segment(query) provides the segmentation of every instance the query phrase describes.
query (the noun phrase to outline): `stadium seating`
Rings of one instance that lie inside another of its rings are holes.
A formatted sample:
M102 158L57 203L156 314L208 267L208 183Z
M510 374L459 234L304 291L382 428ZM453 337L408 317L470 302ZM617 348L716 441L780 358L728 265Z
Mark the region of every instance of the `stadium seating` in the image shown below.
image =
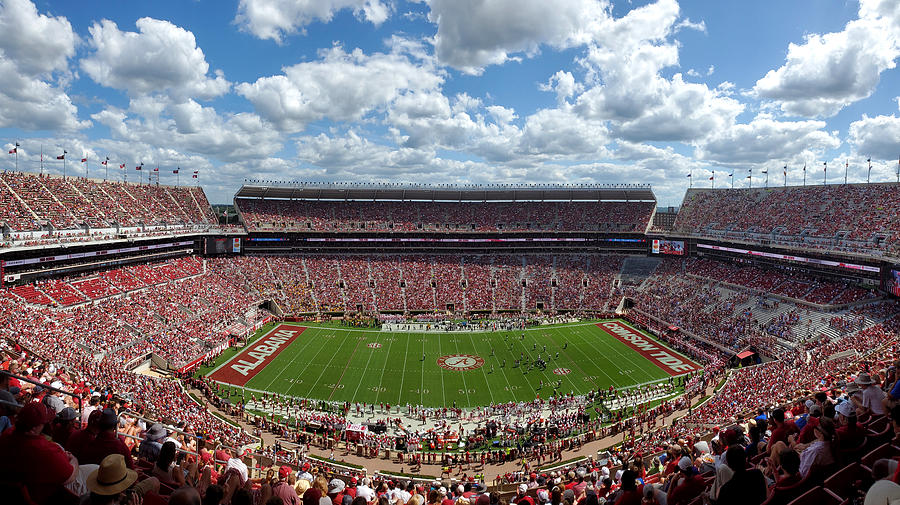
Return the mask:
M645 232L654 208L653 202L513 202L493 203L471 202L465 204L442 202L383 202L355 201L341 202L237 198L235 202L248 229L252 231L274 230L283 231L379 231L402 232L422 231L461 232L564 231Z
M210 225L217 222L203 191L197 187L177 187L101 181L76 177L63 178L58 176L32 174L17 172L3 172L0 176L0 223L4 223L14 231L27 231L38 230L48 224L61 231L86 226L93 228L107 228L116 225L127 227L139 225L178 224Z
M674 231L712 238L726 238L799 247L843 251L889 253L897 255L900 248L900 184L883 183L755 189L689 189L675 221Z

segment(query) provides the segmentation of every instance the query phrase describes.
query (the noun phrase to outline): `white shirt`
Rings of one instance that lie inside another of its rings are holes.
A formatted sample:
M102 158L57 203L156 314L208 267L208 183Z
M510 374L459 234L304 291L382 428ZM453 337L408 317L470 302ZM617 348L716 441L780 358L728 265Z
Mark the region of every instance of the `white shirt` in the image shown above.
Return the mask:
M863 406L869 408L874 415L882 415L886 413L882 402L885 396L885 392L879 388L871 384L862 391L862 402Z
M232 458L228 460L226 466L226 470L233 468L237 470L240 474L244 483L248 480L248 468L244 462L237 458Z
M358 485L357 488L357 496L360 496L366 499L367 502L370 502L374 500L377 494L370 487L363 485Z

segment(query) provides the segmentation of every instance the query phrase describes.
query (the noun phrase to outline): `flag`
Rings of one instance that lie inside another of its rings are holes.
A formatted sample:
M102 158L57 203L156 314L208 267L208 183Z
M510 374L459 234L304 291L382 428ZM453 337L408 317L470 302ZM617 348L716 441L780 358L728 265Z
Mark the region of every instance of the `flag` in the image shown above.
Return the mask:
M124 163L119 166L121 167L119 168L124 169L126 165Z
M767 174L768 173L767 170L763 170L762 172L763 174Z
M86 158L82 158L81 161L83 163L85 163L89 160Z
M154 168L153 170L154 172L158 172L159 170L158 166L157 168Z
M175 168L177 169L173 170L173 174L178 174L180 169L181 168Z
M788 166L785 166L783 167L784 175L786 175L787 167Z
M711 176L707 179L709 180L713 180L714 178L714 176Z
M106 160L102 162L101 161L101 165L105 165L104 166L108 165L108 159Z
M64 160L65 158L65 154L67 153L62 154L64 155L60 155L55 158L58 160Z
M16 154L17 152L17 148L13 148L13 149L9 151L9 154Z
M689 178L692 177L692 174L687 174L687 178L688 176Z
M732 173L727 176L732 177L734 176L734 173Z

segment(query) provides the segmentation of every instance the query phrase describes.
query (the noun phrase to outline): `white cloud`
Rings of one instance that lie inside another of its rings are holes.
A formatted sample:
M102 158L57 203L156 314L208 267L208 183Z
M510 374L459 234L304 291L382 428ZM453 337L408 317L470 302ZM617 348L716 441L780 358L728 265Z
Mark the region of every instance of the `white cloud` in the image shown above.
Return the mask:
M94 120L108 127L115 139L125 141L157 146L167 146L189 153L210 157L222 161L237 161L266 156L281 149L281 136L263 123L259 116L253 113L219 114L213 107L205 107L194 101L173 102L161 97L142 97L131 100L128 111L108 108L91 116Z
M760 114L748 124L737 124L716 133L698 144L696 154L698 159L719 163L725 165L738 165L746 163L763 163L769 160L787 160L804 156L804 153L818 153L839 147L842 142L833 134L823 130L826 126L826 122L813 120L801 121L779 121L767 114Z
M248 32L261 39L270 39L281 44L285 35L293 34L315 21L330 22L336 12L345 9L351 10L358 19L367 21L377 26L387 20L392 10L392 2L377 0L240 0L235 21L242 30Z
M487 2L480 0L427 0L431 10L428 15L430 21L439 26L434 40L436 54L441 62L471 74L480 74L487 65L501 64L518 54L535 55L543 44L559 49L583 45L590 41L608 16L609 4L604 0L559 0L551 2L544 0L495 0Z
M583 84L576 81L572 73L567 71L559 70L548 80L548 82L539 86L542 91L554 91L557 95L557 101L561 106L569 98L581 93L584 88Z
M78 120L76 108L64 88L72 76L69 68L69 59L74 56L77 38L67 18L40 14L33 3L23 0L8 0L0 3L0 127L17 128L25 130L53 130L70 131L88 127L90 122Z
M609 120L613 135L634 142L649 140L664 141L687 141L697 139L731 124L744 107L736 100L728 96L728 90L724 88L709 89L706 84L684 82L680 73L668 80L661 75L661 69L678 65L678 44L670 39L677 26L680 6L673 0L661 1L635 9L621 18L611 21L580 62L588 72L588 81L593 85L574 101L574 110L584 117L593 120Z
M95 81L104 86L125 90L133 96L158 93L167 93L179 99L193 98L210 99L227 93L231 85L220 71L216 71L214 77L209 75L209 66L203 52L197 45L193 33L169 22L145 17L137 20L136 25L140 33L120 31L114 22L106 20L93 24L89 29L91 36L88 43L93 52L81 61L81 68Z
M4 57L16 62L20 70L29 75L35 75L58 71L68 71L68 60L74 56L77 38L69 22L65 17L39 14L34 4L28 0L4 0L0 5L0 46Z
M358 120L376 109L382 109L405 93L412 91L429 91L439 87L445 78L427 61L417 61L400 52L364 54L359 48L347 53L339 45L321 52L319 61L301 63L284 69L283 75L259 78L255 83L242 83L236 86L237 92L252 102L259 114L283 131L300 131L310 122L325 118L337 121Z
M864 114L861 119L850 124L849 131L849 142L860 155L882 160L892 160L897 158L900 144L900 119L894 115L887 116L881 115L870 117Z
M752 91L753 96L774 101L787 114L811 117L830 117L846 106L870 96L877 87L881 73L896 66L896 60L900 54L900 9L897 2L890 0L860 0L859 19L848 22L841 32L808 35L802 44L790 43L785 63L776 70L771 70L757 82Z

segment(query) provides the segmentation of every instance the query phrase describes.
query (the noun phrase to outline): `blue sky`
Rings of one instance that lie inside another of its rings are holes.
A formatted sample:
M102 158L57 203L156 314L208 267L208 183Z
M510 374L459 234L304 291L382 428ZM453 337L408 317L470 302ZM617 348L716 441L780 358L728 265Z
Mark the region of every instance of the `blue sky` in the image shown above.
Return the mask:
M707 186L714 171L717 184L747 185L745 174L770 170L770 184L784 184L781 166L788 165L787 184L802 184L802 166L808 166L808 183L821 182L823 161L832 167L832 180L842 179L845 162L850 162L850 181L865 181L868 157L873 161L872 180L895 181L900 147L900 71L900 3L894 0L758 2L606 2L594 0L384 0L94 1L0 0L0 142L8 152L17 141L19 170L38 171L43 148L46 172L63 172L56 155L68 151L67 172L84 175L84 156L90 176L105 177L98 162L110 156L110 167L125 163L128 180L138 180L134 164L160 165L163 183L176 183L170 170L181 166L183 185L195 169L212 202L227 203L244 179L318 181L468 183L651 183L662 205L678 205L690 181ZM14 169L15 155L0 158L0 169ZM112 169L109 177L121 180L124 172Z

